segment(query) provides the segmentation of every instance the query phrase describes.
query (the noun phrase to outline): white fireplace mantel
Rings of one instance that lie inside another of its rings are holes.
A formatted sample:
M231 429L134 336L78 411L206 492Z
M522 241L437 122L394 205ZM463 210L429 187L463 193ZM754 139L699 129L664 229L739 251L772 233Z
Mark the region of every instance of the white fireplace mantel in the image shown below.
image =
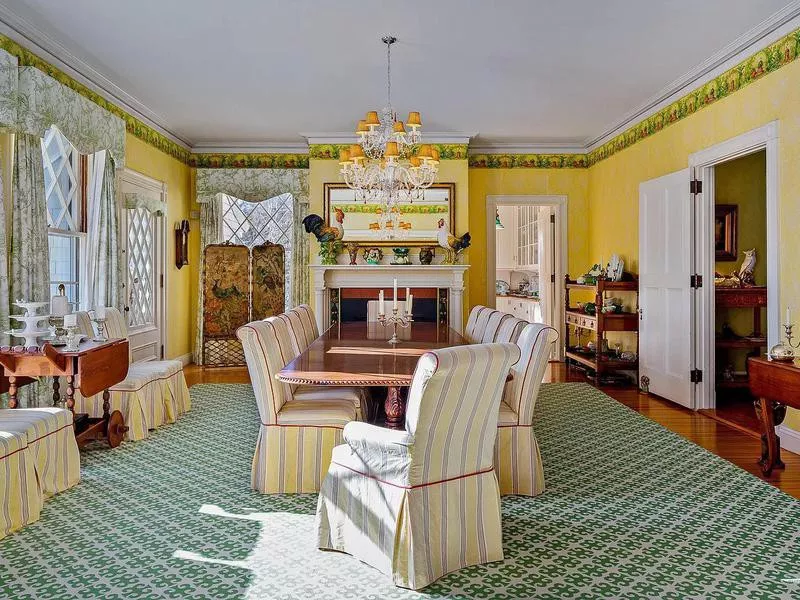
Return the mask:
M322 265L314 264L309 266L313 274L314 286L314 310L320 331L325 330L330 322L330 308L328 290L332 288L376 288L390 289L396 276L399 288L447 288L449 292L449 326L458 332L462 333L464 274L470 265L406 265L402 266L388 265Z

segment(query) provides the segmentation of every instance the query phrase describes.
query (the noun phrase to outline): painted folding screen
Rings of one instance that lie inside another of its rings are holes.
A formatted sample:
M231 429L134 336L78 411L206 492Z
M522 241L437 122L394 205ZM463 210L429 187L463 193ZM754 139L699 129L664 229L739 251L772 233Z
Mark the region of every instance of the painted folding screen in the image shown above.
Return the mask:
M236 337L237 328L249 322L250 308L250 255L247 246L222 244L206 246L205 253L204 280L203 284L204 304L203 327L203 361L205 365L220 366L229 366L246 364L241 344Z
M283 313L285 309L285 251L283 246L279 244L268 243L252 247L252 320L260 320Z

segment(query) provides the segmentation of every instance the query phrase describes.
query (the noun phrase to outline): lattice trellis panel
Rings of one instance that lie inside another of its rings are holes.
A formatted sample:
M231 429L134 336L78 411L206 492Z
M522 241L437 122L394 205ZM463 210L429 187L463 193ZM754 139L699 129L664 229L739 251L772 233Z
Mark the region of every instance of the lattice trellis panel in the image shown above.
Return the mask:
M77 163L78 153L70 143L56 127L50 127L42 141L42 148L45 186L49 227L60 230L74 232L79 231L79 193L80 187L78 182Z
M154 240L155 236L155 216L143 207L136 209L128 209L128 258L129 326L137 326L153 324L155 320Z
M237 339L206 339L203 346L204 360L204 364L208 366L240 366L246 364L245 358L241 342Z

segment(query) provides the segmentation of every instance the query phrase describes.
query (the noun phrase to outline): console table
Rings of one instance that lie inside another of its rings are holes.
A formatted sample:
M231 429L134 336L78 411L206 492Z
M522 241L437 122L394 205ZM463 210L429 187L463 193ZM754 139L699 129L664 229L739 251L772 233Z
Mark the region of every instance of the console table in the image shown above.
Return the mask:
M0 348L0 364L8 381L9 408L17 408L17 389L24 377L53 377L53 399L56 406L60 401L59 377L65 377L67 386L65 399L67 408L74 413L74 392L77 388L85 398L103 392L103 418L90 418L85 414L74 415L76 438L79 445L84 445L90 441L105 438L111 447L118 447L127 428L124 424L124 418L119 411L110 411L110 387L124 380L127 375L129 345L127 339L117 339L103 342L87 341L81 343L76 351L69 351L45 343L42 347L24 348L17 346Z
M780 440L775 431L775 426L781 424L785 417L787 407L800 409L800 368L794 363L779 362L760 357L752 357L748 359L749 387L752 394L756 399L754 402L757 416L761 426L762 453L759 463L764 474L769 475L774 467L784 468L785 466L780 457Z

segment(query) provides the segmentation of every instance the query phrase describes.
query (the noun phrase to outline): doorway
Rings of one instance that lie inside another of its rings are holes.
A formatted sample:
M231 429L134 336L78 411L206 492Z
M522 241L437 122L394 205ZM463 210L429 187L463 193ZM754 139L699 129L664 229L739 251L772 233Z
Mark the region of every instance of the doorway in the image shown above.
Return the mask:
M123 239L125 271L124 306L132 362L163 359L165 355L166 333L165 329L166 295L164 276L166 268L166 184L126 168L121 175L121 187L123 199L120 222Z
M567 252L566 248L567 196L487 196L487 305L527 321L543 323L553 327L563 336L563 280L566 269ZM552 359L562 359L563 344L554 344Z

